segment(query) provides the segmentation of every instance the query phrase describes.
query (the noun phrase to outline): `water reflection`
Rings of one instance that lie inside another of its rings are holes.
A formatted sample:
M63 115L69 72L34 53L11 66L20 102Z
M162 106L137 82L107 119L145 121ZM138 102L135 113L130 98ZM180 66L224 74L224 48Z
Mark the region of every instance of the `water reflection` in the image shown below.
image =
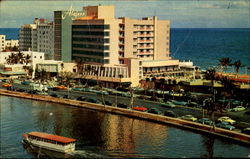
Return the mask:
M122 116L73 107L58 104L35 101L9 97L4 97L0 96L1 130L0 128L1 146L1 157L6 158L25 158L32 155L23 152L23 148L20 142L22 138L21 134L33 131L40 131L77 139L76 148L76 153L70 155L81 158L85 156L99 156L103 157L108 156L116 158L123 157L166 157L170 158L183 157L202 157L206 158L221 157L246 157L250 154L249 147L240 145L236 143L218 138L214 136L200 134L166 125L159 124L142 120L134 119Z

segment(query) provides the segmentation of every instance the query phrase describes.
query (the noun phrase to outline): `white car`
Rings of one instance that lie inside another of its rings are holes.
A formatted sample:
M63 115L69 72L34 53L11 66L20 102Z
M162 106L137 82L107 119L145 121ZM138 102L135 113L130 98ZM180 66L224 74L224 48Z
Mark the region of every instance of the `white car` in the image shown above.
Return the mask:
M233 107L231 111L244 111L246 108L242 106L236 106L234 109Z

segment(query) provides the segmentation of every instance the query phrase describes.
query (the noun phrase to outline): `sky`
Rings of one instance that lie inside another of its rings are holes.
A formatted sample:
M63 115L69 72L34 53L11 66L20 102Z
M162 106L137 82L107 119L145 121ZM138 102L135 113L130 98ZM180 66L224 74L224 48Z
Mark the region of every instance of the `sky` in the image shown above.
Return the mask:
M56 0L52 1L48 0L0 0L0 28L19 28L24 24L28 24L32 23L34 18L46 18L53 22L53 11L60 10L68 10L72 6L74 10L82 10L82 6L95 5L115 5L115 17L122 17L139 18L151 16L158 16L159 19L170 20L171 22L171 28L250 28L250 0L136 0L114 0L116 1L106 0L102 1L96 0L83 0L79 1L75 0L66 0L62 1Z

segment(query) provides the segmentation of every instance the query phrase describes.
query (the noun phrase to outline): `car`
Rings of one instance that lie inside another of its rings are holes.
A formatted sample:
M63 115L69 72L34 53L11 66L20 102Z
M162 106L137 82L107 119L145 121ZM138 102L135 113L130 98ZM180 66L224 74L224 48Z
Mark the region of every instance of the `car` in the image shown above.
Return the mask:
M177 117L177 115L172 111L165 111L164 114L164 116L173 117Z
M208 125L212 125L213 123L214 122L207 118L202 118L198 120L198 122L204 124Z
M177 106L171 102L167 101L169 102L163 103L162 102L160 106L165 107L173 108Z
M187 105L187 102L182 101L172 100L171 102L176 105L180 105L185 106Z
M122 103L118 103L117 106L117 107L124 108L128 108L128 106Z
M83 96L79 96L78 98L77 96L77 100L81 101L85 101L86 99L87 98Z
M29 85L31 83L28 81L24 81L20 83L23 85Z
M61 90L66 90L68 88L66 86L60 85L62 86L57 86L54 88Z
M48 95L51 95L49 96L55 97L59 97L59 95L55 93L52 93Z
M250 115L250 111L246 111L245 113L246 115Z
M232 119L231 118L226 116L221 116L223 117L220 117L216 120L222 122L227 122L231 124L234 124L236 121Z
M142 111L144 112L148 110L148 109L142 106L136 106L132 108L133 110Z
M84 88L76 87L71 89L74 91L82 91L83 89Z
M241 131L242 133L250 135L250 128L246 128Z
M110 94L106 91L97 91L96 93L100 95L108 95Z
M191 107L199 107L199 105L195 102L188 102L186 105L186 106Z
M76 99L73 97L68 95L64 95L63 98L68 99Z
M236 106L234 109L233 107L231 111L244 111L246 108L242 106Z
M105 105L112 106L114 104L112 102L108 101L104 101Z
M158 114L158 115L163 113L157 108L150 108L148 111L148 113Z
M219 122L221 123L217 123L216 126L217 127L223 128L226 129L231 130L235 129L235 127L231 125L229 124L231 123L225 122Z
M182 119L190 121L197 121L197 117L196 119L193 115L183 115L185 116L181 116L180 119Z
M101 104L103 103L98 100L94 98L86 98L85 102L86 101L87 102L99 104Z
M1 86L4 87L11 87L12 85L8 83L5 83Z

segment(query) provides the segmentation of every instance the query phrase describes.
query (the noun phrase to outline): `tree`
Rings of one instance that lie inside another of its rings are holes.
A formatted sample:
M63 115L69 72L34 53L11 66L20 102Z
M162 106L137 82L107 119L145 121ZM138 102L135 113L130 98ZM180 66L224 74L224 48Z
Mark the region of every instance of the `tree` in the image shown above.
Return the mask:
M162 95L163 95L163 101L165 98L164 94L165 88L165 80L166 79L162 78L160 80Z
M207 80L211 80L211 82L212 88L214 85L214 80L215 82L217 75L216 77L216 73L215 69L208 69L205 74L205 79Z
M244 67L243 66L240 60L237 61L236 62L235 60L234 65L236 69L236 73L238 74L240 67Z
M155 91L156 79L155 77L152 77L151 81L153 82L153 90L154 88L153 94L153 98L155 98Z
M224 72L225 72L226 69L227 71L227 67L231 65L231 61L232 61L230 58L226 57L227 58L223 58L219 59L219 64Z

